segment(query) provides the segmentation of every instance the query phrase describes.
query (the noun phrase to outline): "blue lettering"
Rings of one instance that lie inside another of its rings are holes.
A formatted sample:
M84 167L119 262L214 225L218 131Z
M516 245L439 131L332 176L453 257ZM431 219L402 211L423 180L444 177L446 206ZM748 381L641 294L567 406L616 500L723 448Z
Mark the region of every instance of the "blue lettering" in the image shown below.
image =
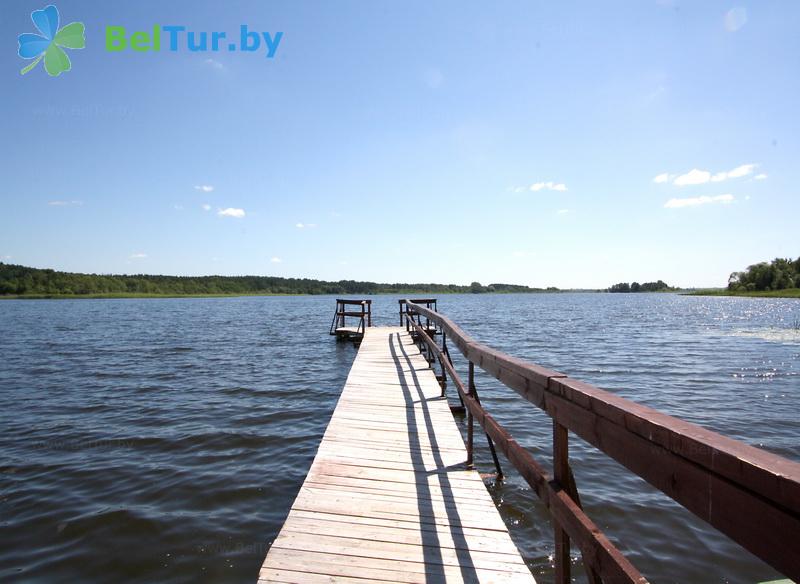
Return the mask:
M240 25L240 49L243 51L256 51L260 45L260 37L258 33L254 32L248 32L248 28L247 25Z
M264 32L263 35L267 49L267 58L273 58L275 53L282 38L284 32L276 32L273 38L268 32Z
M207 33L203 32L197 33L190 31L188 34L188 47L190 51L194 52L207 50ZM200 39L200 43L198 45L195 41L195 35L199 34Z
M169 33L170 37L170 51L178 51L178 33L186 30L186 26L178 26L172 25L170 26L164 26L163 29L164 31Z
M225 32L212 32L211 41L212 51L219 51L219 41L227 36Z

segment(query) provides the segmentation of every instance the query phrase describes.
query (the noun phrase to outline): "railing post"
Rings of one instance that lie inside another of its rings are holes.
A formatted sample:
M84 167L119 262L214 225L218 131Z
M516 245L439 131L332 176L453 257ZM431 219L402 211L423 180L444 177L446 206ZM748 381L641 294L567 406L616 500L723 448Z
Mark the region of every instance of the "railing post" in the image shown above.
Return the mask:
M568 432L566 428L555 420L553 420L553 454L554 478L560 485L562 489L568 492L569 478L568 441ZM555 549L555 584L567 584L571 582L570 567L570 538L556 519L554 525Z
M444 360L446 357L445 349L446 351L446 335L443 330L442 335L443 348L440 359L441 361L441 379L442 395L445 396L445 390L447 386L447 382L446 371Z
M468 469L474 469L473 456L474 417L471 410L467 407L467 460L466 465ZM474 395L475 384L474 381L474 363L469 362L468 385L468 395L473 398Z

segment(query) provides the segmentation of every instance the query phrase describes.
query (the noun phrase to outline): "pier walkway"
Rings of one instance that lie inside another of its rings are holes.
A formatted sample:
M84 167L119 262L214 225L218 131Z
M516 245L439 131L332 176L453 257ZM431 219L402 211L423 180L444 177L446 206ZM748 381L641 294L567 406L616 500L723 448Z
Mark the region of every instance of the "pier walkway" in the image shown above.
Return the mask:
M435 374L404 327L367 327L346 383L309 472L284 525L270 549L260 571L259 582L303 583L330 582L363 583L374 582L434 583L443 582L534 582L477 471L466 470L467 450Z

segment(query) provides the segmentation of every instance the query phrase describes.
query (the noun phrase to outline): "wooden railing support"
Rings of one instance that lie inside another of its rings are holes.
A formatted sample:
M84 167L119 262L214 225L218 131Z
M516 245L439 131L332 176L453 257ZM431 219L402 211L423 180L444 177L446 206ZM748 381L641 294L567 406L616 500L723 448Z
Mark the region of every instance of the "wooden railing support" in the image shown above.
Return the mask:
M569 470L568 453L568 433L566 428L554 420L553 425L553 455L554 477L563 489L568 483ZM554 553L555 580L556 584L567 584L571 583L570 566L570 540L568 535L557 521L554 526L555 555Z
M474 468L473 456L474 444L474 417L471 410L467 409L467 460L466 465L469 470ZM474 397L475 382L474 384L474 364L469 361L468 384L468 394L470 397Z
M441 368L441 377L440 384L442 388L443 396L447 386L447 380L445 366L443 360L447 356L443 355L443 357L440 364ZM443 335L442 341L445 348L446 346L446 335ZM444 354L444 348L443 349Z

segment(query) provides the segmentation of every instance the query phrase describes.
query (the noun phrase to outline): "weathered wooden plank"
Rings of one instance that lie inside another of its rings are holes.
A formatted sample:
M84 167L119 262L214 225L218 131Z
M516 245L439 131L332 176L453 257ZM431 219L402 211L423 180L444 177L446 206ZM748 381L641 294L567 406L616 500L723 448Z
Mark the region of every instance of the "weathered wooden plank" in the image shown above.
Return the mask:
M461 582L476 583L499 583L524 582L524 574L477 569L466 572L459 567L393 560L316 552L284 550L276 547L273 561L262 568L262 574L269 574L273 569L291 570L308 574L307 578L299 582L321 581L326 582L338 582L344 577L375 579L379 581L418 584ZM312 580L311 574L330 576L329 580ZM273 582L272 580L259 576L259 582ZM270 557L274 554L271 549Z
M315 511L293 510L291 515L298 518L312 518L319 523L327 521L332 521L371 526L388 526L396 529L411 530L418 532L433 531L439 533L452 534L451 526L446 519L438 522L418 521L414 518L361 517L339 513L331 513ZM479 527L459 526L459 529L471 538L487 538L496 542L500 540L509 542L505 529L495 530Z
M477 472L465 470L466 450L434 373L403 328L368 328L314 462L283 527L267 554L259 578L260 582L500 582L534 582Z
M308 484L306 491L311 495L319 499L326 497L341 498L353 498L360 502L368 502L377 504L386 503L392 505L405 503L409 498L408 493L386 492L350 487L343 488L337 485L317 484ZM451 510L455 511L455 518L463 515L473 517L487 513L488 508L481 502L468 497L459 498L438 496L427 491L424 493L416 493L416 506L422 504L432 509L442 507L447 509L447 514Z
M339 535L334 536L317 533L305 533L294 531L288 525L271 546L277 549L312 551L343 555L355 555L366 558L384 559L423 564L434 564L458 567L467 564L472 568L515 573L530 573L518 554L506 554L483 550L447 547L439 545L438 539L431 535L429 543L423 545L391 542Z
M308 478L308 484L317 484L334 485L342 487L351 487L355 489L368 489L392 493L402 493L413 496L420 490L420 483L407 483L379 480L362 479L349 476L341 476L319 473L310 474ZM457 500L464 497L471 499L476 495L472 491L480 488L459 484L458 491L453 491L449 486L443 487L436 483L428 482L424 487L429 491L445 499Z
M427 500L423 497L410 499L408 503L376 499L355 494L351 496L327 496L306 494L305 489L300 492L292 507L305 510L334 511L344 511L357 516L395 517L401 516L436 521L446 517L449 524L456 530L462 525L499 530L505 530L505 526L495 509L480 512L473 510L466 512L453 512L453 508L441 502Z
M331 441L331 443L327 443L319 451L335 455L349 457L356 457L366 461L379 461L413 463L423 466L434 464L443 464L448 467L464 463L461 451L453 449L436 452L432 449L426 450L392 450L377 448L366 450L353 443Z
M435 448L430 445L407 445L399 444L394 440L382 440L375 438L359 440L357 436L332 436L326 438L326 443L339 444L346 446L350 446L361 445L367 448L372 448L377 450L394 451L414 454L418 452L431 452L435 450L441 451L456 450L455 448Z

